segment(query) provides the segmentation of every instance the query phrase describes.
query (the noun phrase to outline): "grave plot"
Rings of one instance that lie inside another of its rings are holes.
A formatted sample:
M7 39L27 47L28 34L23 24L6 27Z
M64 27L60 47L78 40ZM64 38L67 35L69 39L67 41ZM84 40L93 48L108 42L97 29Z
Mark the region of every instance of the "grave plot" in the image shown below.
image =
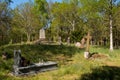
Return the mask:
M21 51L19 50L17 51L16 49L14 52L14 60L13 71L14 69L13 74L16 76L27 75L31 74L35 74L39 72L50 71L48 70L53 70L57 69L57 63L55 62L50 61L44 62L42 62L30 64L29 61L28 62L25 58L24 60L23 57L21 55Z

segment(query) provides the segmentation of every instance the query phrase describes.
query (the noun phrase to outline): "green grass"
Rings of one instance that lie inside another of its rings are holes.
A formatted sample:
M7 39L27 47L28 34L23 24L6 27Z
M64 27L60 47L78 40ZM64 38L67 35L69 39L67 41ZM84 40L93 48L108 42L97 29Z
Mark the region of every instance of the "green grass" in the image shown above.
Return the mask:
M79 49L73 46L61 45L42 45L22 44L15 44L13 45L9 45L0 47L0 53L4 50L9 53L10 58L7 60L2 60L0 57L0 80L110 80L111 77L111 80L120 80L120 58L119 60L120 54L120 50L114 50L113 52L109 52L109 49L101 47L92 46L90 49L90 53L94 53L102 54L108 57L98 58L100 57L96 58L85 59L83 55L84 51L85 50ZM44 59L42 60L46 61L50 60L58 62L59 65L57 70L50 71L41 73L34 75L33 75L18 77L13 76L9 73L12 71L13 59L13 50L15 49L21 49L22 51L22 55L31 61L31 63L38 62L39 62L39 59Z

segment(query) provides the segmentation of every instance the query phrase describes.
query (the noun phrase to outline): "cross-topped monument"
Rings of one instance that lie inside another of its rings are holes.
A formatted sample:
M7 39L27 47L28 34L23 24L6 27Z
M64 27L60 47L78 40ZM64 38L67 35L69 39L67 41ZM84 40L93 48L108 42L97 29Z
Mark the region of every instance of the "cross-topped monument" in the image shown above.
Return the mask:
M90 33L89 31L86 37L87 39L86 47L86 51L89 52L89 48L90 44L89 43L91 38Z
M89 43L91 38L90 33L89 31L87 35L85 38L87 38L86 49L85 53L84 51L84 56L85 58L89 58L90 54L89 53L89 48L90 44Z

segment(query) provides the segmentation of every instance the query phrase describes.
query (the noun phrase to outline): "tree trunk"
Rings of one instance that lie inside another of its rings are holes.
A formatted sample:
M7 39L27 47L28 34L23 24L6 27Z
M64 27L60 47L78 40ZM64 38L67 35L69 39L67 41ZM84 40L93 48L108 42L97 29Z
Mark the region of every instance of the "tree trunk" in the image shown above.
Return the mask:
M75 23L74 19L72 24L73 32L75 29Z
M27 33L27 42L30 42L30 35L31 34Z
M23 40L23 36L21 34L21 41L20 41L22 44Z
M112 24L112 15L110 15L110 51L113 51L113 37Z
M112 25L113 27L112 20L112 14L113 4L113 0L110 0L110 7L109 5L110 9L109 19L110 21L110 51L113 51L113 36Z

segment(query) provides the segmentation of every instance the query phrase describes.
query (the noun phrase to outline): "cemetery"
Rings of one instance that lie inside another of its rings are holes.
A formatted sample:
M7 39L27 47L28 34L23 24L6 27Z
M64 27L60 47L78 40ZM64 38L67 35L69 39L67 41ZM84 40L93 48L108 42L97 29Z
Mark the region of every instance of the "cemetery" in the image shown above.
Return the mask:
M0 0L0 80L120 80L120 0Z

